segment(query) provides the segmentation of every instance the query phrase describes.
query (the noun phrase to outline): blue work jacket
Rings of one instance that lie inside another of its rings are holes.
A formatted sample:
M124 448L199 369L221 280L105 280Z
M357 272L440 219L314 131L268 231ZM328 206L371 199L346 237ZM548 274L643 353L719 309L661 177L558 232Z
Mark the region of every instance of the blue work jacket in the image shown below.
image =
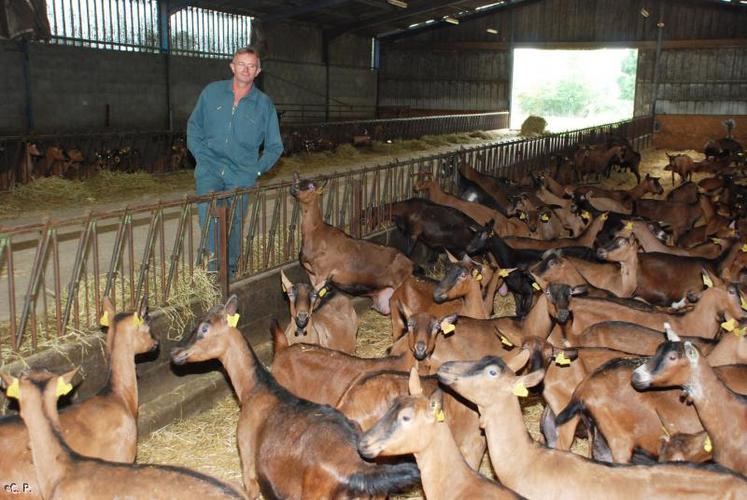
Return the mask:
M282 154L283 150L276 110L270 98L254 85L248 94L242 98L234 110L233 99L232 80L212 82L202 92L188 121L187 130L187 145L196 160L195 178L214 176L221 176L232 186L250 187L254 185L258 176L272 167ZM259 149L264 141L263 155L259 158Z

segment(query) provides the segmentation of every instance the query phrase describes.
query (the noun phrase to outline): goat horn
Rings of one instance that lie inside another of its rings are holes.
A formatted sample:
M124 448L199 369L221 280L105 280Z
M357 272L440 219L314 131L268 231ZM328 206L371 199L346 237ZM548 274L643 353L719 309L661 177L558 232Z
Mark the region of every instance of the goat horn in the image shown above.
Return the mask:
M681 340L679 336L674 331L671 326L668 322L664 322L664 330L666 334L667 338L668 341L673 342L680 342Z

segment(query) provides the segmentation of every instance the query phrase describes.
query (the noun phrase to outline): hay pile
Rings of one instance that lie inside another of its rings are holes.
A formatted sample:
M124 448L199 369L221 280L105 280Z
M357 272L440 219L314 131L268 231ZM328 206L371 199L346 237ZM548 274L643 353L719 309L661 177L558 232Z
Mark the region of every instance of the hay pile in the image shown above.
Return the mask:
M544 134L546 130L547 124L546 120L542 117L536 116L531 115L525 119L521 126L520 133L523 136L530 136L528 137Z
M180 171L173 174L157 177L143 172L129 173L110 171L101 171L97 175L82 181L52 177L42 178L16 188L8 192L0 194L0 217L9 218L41 211L50 211L57 209L75 207L90 207L111 202L136 199L145 196L160 195L184 189L193 189L194 183L192 171Z

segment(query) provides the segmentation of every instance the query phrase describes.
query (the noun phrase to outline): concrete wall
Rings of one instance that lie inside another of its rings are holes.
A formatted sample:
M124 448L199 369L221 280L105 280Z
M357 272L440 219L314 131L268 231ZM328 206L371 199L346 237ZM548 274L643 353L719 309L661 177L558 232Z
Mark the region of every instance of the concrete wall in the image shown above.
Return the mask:
M208 82L232 76L226 60L132 52L32 43L28 49L34 132L49 133L111 130L162 130L168 128L170 122L168 101L170 93L173 128L178 131L183 128L201 90ZM312 26L282 24L264 27L267 48L263 61L264 70L258 84L282 108L283 103L325 105L327 98L327 70L324 63L321 30ZM331 104L347 104L359 106L376 106L376 72L370 69L370 38L345 36L330 44L329 96ZM0 42L0 120L0 134L25 133L31 128L26 117L26 88L23 69L24 54L20 45L10 42Z

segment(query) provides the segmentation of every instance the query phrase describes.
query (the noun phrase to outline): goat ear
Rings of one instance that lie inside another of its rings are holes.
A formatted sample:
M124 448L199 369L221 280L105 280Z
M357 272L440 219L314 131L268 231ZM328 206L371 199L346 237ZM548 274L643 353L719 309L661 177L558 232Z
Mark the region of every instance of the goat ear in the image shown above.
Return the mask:
M697 362L699 355L698 351L692 343L687 340L684 345L685 354L690 362Z
M416 367L411 367L408 383L409 394L412 396L417 396L422 395L422 387L420 382L420 378Z
M666 321L663 326L667 339L670 342L680 342L681 340L680 338L672 328L670 324Z
M442 422L445 418L443 410L443 391L440 389L436 389L431 395L428 400L431 413L437 421Z
M238 304L238 298L235 294L230 296L226 303L224 307L225 313L228 315L232 315L237 312Z
M455 323L457 322L458 316L457 314L453 314L442 317L438 322L438 329L446 335L455 331Z
M580 285L576 286L571 289L571 296L575 296L582 295L586 294L588 290L588 286L584 284L585 285Z
M140 318L145 318L148 312L148 295L146 292L141 299L138 310Z
M522 369L525 366L529 359L531 354L528 350L524 350L522 349L512 358L505 364L515 373Z
M17 378L7 373L1 372L0 373L0 386L7 390L17 379Z
M461 261L458 259L452 254L447 250L444 251L446 252L449 262L453 263L457 263Z
M300 177L298 173L299 172L294 172L292 177L293 185L298 185L298 184L300 181Z
M518 383L519 381L524 387L529 388L533 387L537 385L542 382L545 372L541 369L516 378Z
M412 317L413 314L410 308L403 302L399 302L398 309L404 319L407 320Z
M282 270L281 269L280 275L281 273L281 285L283 290L286 294L290 294L293 287L293 283L289 280Z

